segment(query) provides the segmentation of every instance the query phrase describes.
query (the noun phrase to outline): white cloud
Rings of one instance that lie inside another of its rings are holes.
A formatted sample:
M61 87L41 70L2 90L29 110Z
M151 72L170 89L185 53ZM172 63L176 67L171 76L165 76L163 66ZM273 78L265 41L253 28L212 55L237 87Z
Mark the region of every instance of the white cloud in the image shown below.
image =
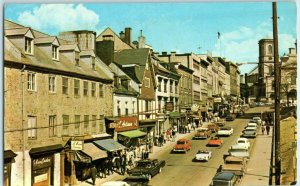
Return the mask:
M42 4L41 6L31 11L25 11L19 15L18 19L21 24L28 25L35 29L51 34L57 34L61 31L80 30L80 29L97 31L98 26L99 22L99 18L97 14L91 10L88 9L81 4L76 5L72 4Z
M272 22L265 21L255 27L257 28L252 29L248 27L243 26L236 30L229 32L225 33L221 33L221 56L234 62L258 62L259 53L258 46L258 42L260 39L273 38L272 27ZM285 34L279 34L279 54L281 57L284 53L288 53L288 48L295 47L294 44L296 39L293 35ZM220 43L217 43L214 47L213 54L216 55L220 55ZM242 73L249 72L253 67L247 66L245 65L240 67Z

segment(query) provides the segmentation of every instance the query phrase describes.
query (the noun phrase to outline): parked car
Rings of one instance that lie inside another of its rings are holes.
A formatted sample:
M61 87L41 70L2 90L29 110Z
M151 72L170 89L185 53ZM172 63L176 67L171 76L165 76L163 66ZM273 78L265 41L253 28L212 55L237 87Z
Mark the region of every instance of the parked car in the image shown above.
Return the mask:
M233 134L233 128L231 127L221 127L217 133L217 136L229 136Z
M181 138L183 139L179 139L176 144L174 148L173 147L173 152L183 152L185 153L191 149L192 143L191 141L185 138Z
M234 121L236 117L235 115L231 114L226 116L226 121Z
M223 172L231 172L236 174L237 176L242 177L244 175L246 168L246 159L244 158L232 156L228 156L224 158L224 164L220 166L220 171Z
M213 178L211 184L209 185L214 186L235 186L239 180L238 176L234 173L230 172L218 172Z
M195 159L193 160L198 161L209 161L207 160L211 159L212 155L212 152L211 151L203 150L199 150L196 154Z
M215 124L220 127L226 126L225 125L225 120L223 119L221 119L215 122Z
M260 125L261 125L262 121L260 117L257 116L252 118L255 122L256 121L257 124Z
M212 136L208 142L207 146L221 146L223 142L223 140L216 136L213 137Z
M253 127L246 127L246 128L243 132L242 137L249 138L255 138L257 135L257 129Z
M208 124L207 127L210 131L211 130L212 133L214 133L218 131L219 129L219 127L214 123L210 123L212 124Z
M231 146L229 150L229 155L237 157L247 158L251 157L250 156L248 149L245 149L243 145L237 144L235 144Z
M151 180L153 176L161 172L163 167L165 166L165 162L164 160L160 161L157 159L142 159L144 160L139 160L136 167L132 169L127 171L128 175L129 175L128 178L131 179L146 179Z
M124 181L110 181L106 182L100 185L103 186L129 186L131 185Z
M244 114L244 112L242 111L238 111L236 115L237 118L243 116Z
M255 123L249 122L246 127L246 128L249 127L256 127L257 129L257 123Z
M262 102L256 102L256 104L255 102L256 106L262 106L266 105Z
M248 139L246 138L238 138L236 144L239 144L242 148L247 149L251 148L250 147L250 143Z
M207 128L202 128L198 129L194 137L194 139L206 139L210 137L212 133L211 130L210 130Z

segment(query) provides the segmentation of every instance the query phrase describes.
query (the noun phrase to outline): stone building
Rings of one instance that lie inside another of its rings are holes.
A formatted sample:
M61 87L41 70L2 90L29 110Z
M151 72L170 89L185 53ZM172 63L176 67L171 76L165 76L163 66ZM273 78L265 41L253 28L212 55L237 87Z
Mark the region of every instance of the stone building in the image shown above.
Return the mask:
M82 141L88 139L93 140L105 133L104 117L112 114L112 96L113 74L106 71L108 67L91 51L80 50L76 43L71 43L18 24L5 20L4 29L4 117L4 151L13 151L16 155L10 168L10 174L6 179L15 185L63 185L64 183L75 184L78 179L74 174L79 168L66 162L72 162L73 155L63 149L70 144L70 140L75 139ZM99 154L104 152L98 149Z

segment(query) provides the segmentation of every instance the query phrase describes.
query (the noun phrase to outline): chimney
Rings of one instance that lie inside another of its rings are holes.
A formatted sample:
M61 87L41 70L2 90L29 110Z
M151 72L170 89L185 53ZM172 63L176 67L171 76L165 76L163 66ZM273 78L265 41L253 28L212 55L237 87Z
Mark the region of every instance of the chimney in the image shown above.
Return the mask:
M120 35L120 39L125 42L125 35L123 31L122 31L118 34Z
M138 45L139 43L138 48L145 48L146 39L142 34L142 30L140 30L140 35L138 39L139 39Z
M175 51L171 51L171 55L170 60L171 62L175 62L175 58L176 52Z
M125 36L124 40L126 41L123 41L129 45L131 45L131 28L130 27L126 27L125 30Z
M110 65L110 63L112 63L114 59L114 43L113 36L111 35L103 35L103 40L101 41L97 41L96 44L96 54L106 65Z
M296 56L296 52L295 48L289 48L289 56Z

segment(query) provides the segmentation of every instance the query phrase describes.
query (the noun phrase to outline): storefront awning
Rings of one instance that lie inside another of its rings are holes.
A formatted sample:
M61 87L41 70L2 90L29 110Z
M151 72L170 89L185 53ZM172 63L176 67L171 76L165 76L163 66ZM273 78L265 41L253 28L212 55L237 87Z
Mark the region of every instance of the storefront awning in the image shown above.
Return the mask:
M134 138L141 137L146 135L146 133L139 130L130 130L132 131L128 131L119 133L119 134L130 138Z
M126 149L124 148L126 147L121 144L117 142L112 139L106 139L102 140L98 140L93 142L96 146L98 146L103 149L110 152L119 150Z
M180 118L180 113L176 111L174 112L170 112L169 115L170 118Z
M107 156L107 152L104 151L100 149L92 143L84 143L84 149L82 151L86 154L92 158L92 161L103 158L106 158Z
M46 146L42 147L32 148L29 152L30 156L36 156L48 154L52 154L60 152L63 148L61 144L58 144L54 145Z

